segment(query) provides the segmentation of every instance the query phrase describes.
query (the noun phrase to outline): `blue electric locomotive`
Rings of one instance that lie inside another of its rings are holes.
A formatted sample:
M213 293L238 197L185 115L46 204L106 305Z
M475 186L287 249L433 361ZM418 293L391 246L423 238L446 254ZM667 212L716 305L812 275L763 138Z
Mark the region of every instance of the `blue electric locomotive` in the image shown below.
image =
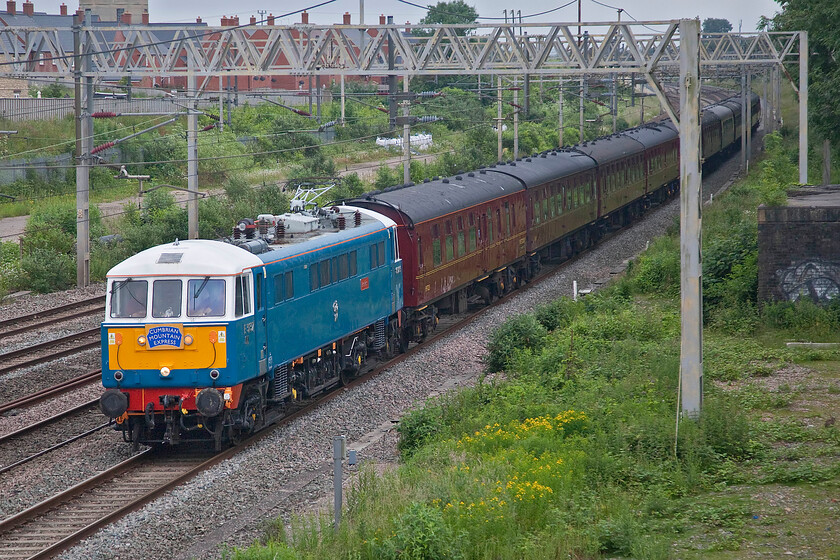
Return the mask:
M402 307L402 268L397 246L395 223L374 211L341 206L240 221L233 244L204 240L182 241L145 250L116 266L108 273L107 318L103 325L102 382L107 389L99 401L104 414L117 419L117 426L134 445L195 439L234 440L264 424L266 410L293 400L311 396L354 376L370 353L393 354L399 349L399 311Z

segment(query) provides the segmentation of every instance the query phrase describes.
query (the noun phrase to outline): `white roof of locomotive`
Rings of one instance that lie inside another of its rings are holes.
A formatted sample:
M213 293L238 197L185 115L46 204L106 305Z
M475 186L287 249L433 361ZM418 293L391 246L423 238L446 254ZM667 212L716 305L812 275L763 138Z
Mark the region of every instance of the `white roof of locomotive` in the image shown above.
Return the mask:
M145 276L221 276L238 274L248 268L263 265L263 261L248 251L227 243L209 240L185 240L149 248L129 258L113 267L108 273L108 278L119 278Z

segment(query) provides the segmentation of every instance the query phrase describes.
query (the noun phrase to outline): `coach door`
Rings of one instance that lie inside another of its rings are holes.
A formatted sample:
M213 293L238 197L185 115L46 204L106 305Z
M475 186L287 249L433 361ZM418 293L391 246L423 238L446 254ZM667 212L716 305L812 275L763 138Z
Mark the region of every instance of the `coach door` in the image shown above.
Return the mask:
M254 270L254 292L255 296L254 301L254 323L255 349L259 366L260 375L267 373L268 368L267 359L267 351L266 296L266 286L264 269Z

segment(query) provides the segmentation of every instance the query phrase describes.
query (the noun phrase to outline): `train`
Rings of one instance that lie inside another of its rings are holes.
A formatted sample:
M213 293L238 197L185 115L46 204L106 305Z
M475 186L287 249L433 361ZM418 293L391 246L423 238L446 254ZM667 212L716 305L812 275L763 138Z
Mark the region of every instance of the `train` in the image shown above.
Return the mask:
M258 430L295 403L352 380L369 360L389 358L426 339L435 329L441 314L465 312L471 304L489 303L534 279L545 261L567 259L676 194L679 186L679 137L672 122L661 120L564 149L557 149L455 175L373 191L359 197L319 206L306 191L298 190L288 213L239 220L226 240L185 240L146 249L108 271L105 320L101 323L103 392L99 407L132 446L212 441L217 450ZM704 108L701 120L702 159L706 165L737 148L742 134L740 98L736 96ZM757 128L760 116L760 99L752 94L748 127Z

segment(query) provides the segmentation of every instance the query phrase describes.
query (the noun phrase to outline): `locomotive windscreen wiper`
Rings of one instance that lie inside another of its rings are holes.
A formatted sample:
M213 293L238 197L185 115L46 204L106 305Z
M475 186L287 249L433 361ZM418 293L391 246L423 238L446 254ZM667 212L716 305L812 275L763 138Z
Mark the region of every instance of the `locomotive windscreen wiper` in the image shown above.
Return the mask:
M207 284L210 278L208 275L207 277L205 277L200 285L196 290L193 296L193 299L197 299Z

